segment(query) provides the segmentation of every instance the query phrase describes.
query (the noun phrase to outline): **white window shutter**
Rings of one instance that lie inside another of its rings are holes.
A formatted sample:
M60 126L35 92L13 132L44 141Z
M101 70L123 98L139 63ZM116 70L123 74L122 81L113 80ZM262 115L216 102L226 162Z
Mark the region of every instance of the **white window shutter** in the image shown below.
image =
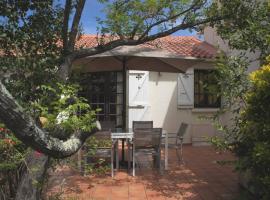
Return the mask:
M148 92L149 76L149 72L147 71L135 71L131 70L133 71L129 71L129 105L135 106L136 105L143 105L148 104Z
M194 106L194 70L192 69L188 69L186 73L180 73L178 76L178 81L177 85L178 87L177 91L178 91L177 95L178 107L181 108L193 108Z
M135 71L131 70L133 71L129 71L129 128L133 127L132 126L132 121L139 121L148 120L149 108L148 90L149 84L149 72L147 71Z

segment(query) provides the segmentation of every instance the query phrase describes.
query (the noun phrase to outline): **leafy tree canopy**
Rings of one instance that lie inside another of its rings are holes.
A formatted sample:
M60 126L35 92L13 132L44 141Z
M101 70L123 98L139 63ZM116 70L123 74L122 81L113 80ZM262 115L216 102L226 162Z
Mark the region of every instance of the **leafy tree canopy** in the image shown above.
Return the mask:
M134 38L142 39L155 34L165 34L167 30L173 33L174 29L182 28L180 29L184 29L188 28L193 29L199 28L195 25L199 24L208 18L208 13L213 6L210 2L203 0L197 0L193 1L187 0L143 0L145 1L137 0L131 0L129 1L123 0L117 1L103 1L106 5L105 9L106 17L104 20L98 19L100 23L100 32L103 34L115 35L121 38L135 39Z
M220 7L222 12L227 16L227 19L223 21L219 21L213 25L217 28L217 32L223 39L228 41L231 48L241 50L245 50L254 52L258 49L261 53L261 61L265 60L265 59L270 53L270 2L267 0L235 0L234 2L223 0L219 0L218 6Z
M35 123L30 116L25 113L24 109L17 104L6 89L10 91L23 106L27 105L32 109L30 102L34 102L40 99L42 94L40 90L42 85L56 85L58 75L66 81L70 73L72 63L75 59L100 53L122 45L136 45L169 35L177 31L185 29L199 29L201 25L214 24L223 19L231 19L233 15L237 16L250 11L250 5L244 6L240 9L236 9L241 2L233 0L223 1L219 4L215 1L205 0L117 0L111 1L101 0L105 5L106 19L99 19L99 39L100 43L98 47L86 49L76 49L75 44L80 32L80 20L86 0L66 0L64 5L57 5L57 1L48 0L44 1L9 1L5 0L0 3L1 18L0 31L1 39L0 46L2 55L0 65L1 81L6 85L0 84L0 119L23 141L42 152L58 157L71 155L76 152L87 138L87 134L72 135L71 140L63 141L52 137ZM103 38L109 34L111 36L109 42Z

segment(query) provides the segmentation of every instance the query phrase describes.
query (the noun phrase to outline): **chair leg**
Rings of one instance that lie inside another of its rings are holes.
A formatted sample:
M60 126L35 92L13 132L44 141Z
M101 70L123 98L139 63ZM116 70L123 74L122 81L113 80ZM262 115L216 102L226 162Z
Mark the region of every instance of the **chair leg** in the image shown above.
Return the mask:
M129 144L131 149L129 149L129 157L131 160L132 161L133 158L133 147L132 147L132 142L131 141L129 141ZM129 171L131 169L132 166L130 166ZM129 172L130 172L130 171Z
M181 163L184 164L183 153L183 140L181 140L180 143L180 153L181 159Z
M158 165L157 162L158 164L157 159L157 155L152 155L153 163L153 167L156 168L158 167Z
M119 157L118 146L119 144L117 139L116 144L116 151L115 149L116 153L116 170L119 170Z
M179 163L180 165L181 159L180 157L181 157L179 153L179 148L177 147L175 148L178 161L178 165Z
M158 162L159 166L160 175L161 174L163 174L162 162L160 161L162 161L161 156L161 150L158 155L159 164Z
M128 171L129 173L130 165L130 144L129 140L127 140L128 150Z
M133 142L132 154L133 152L133 176L135 176L135 145Z
M180 140L180 150L178 146L176 148L176 152L178 159L178 163L180 164L184 164L183 155L183 140Z
M114 168L113 164L114 160L114 151L115 147L114 149L114 144L112 145L111 154L111 176L114 177Z
M156 168L160 168L160 160L161 160L159 155L158 154L154 156L154 163Z
M87 175L86 170L86 166L88 165L87 160L87 155L85 155L86 153L85 151L83 156L84 158L84 163L83 164L84 168L83 166L84 170L84 176L86 176Z

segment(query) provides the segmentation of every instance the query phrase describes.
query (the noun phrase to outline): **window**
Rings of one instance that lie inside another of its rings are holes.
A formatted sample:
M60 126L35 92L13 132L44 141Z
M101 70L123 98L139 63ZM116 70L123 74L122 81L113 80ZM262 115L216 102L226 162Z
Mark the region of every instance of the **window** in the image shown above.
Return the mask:
M215 76L215 74L213 70L194 70L194 107L197 108L216 108L220 107L221 103L221 99L218 95L219 90L219 86L217 84L217 80Z

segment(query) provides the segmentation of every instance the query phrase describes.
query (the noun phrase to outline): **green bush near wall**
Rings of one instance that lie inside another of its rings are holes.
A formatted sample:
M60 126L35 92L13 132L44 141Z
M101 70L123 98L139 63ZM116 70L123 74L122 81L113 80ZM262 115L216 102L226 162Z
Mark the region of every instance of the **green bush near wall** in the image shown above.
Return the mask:
M269 64L262 67L258 70L250 74L250 79L252 86L246 95L246 101L247 105L241 114L239 126L239 139L234 148L235 153L240 158L237 166L240 171L250 173L251 175L247 183L249 189L256 197L256 199L270 199L270 61Z

